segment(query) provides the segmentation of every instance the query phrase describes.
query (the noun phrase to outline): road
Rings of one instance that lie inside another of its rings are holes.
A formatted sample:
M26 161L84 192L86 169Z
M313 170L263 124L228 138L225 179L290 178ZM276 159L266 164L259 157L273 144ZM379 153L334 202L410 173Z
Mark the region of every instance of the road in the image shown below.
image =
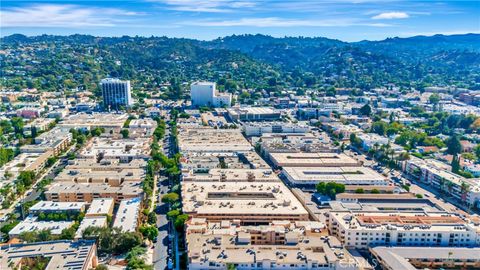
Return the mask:
M156 224L159 229L159 233L157 238L157 242L154 246L153 260L154 268L156 270L163 270L167 267L168 251L169 240L168 237L168 229L169 223L166 217L166 213L168 206L160 201L161 196L166 193L167 193L169 189L168 184L168 179L161 179L160 177L159 182L159 191L158 196L159 202L157 206L157 219Z
M159 230L157 241L154 245L153 260L154 270L163 270L167 268L167 263L169 256L168 251L170 243L169 238L169 226L171 226L166 216L166 212L168 211L168 205L160 201L162 196L162 195L168 193L170 189L171 184L168 178L160 176L157 183L158 191L157 195L158 203L156 208L157 218L156 224ZM170 130L168 127L165 131L165 136L162 142L162 147L163 151L168 157L172 157L172 139L170 135Z

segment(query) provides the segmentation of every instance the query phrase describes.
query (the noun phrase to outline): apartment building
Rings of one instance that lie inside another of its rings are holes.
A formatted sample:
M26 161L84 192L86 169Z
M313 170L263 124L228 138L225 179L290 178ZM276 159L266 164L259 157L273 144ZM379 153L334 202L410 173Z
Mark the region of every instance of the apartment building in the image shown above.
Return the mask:
M113 227L117 227L121 229L121 231L126 232L135 232L136 229L139 223L140 213L142 201L140 197L135 198L127 199L121 201L118 209L113 223Z
M100 137L94 137L81 149L77 158L98 159L96 160L105 159L113 160L117 159L123 162L128 163L135 159L146 159L150 157L150 148L151 138L120 139L116 139Z
M452 196L460 201L465 202L466 205L473 205L478 203L480 199L480 184L473 179L469 179L451 172L450 166L432 159L421 159L413 157L403 163L403 170L408 174L427 184Z
M240 220L244 223L267 223L273 220L288 220L293 221L308 220L308 213L299 201L283 183L279 182L257 182L253 183L245 182L222 182L218 183L206 182L187 182L183 181L182 186L183 212L188 214L193 217L205 218L210 221L220 221L226 219L232 220L236 219Z
M442 247L374 247L369 250L370 252L381 267L386 270L395 270L399 269L406 270L429 269L480 269L480 248L472 248L450 247L446 248Z
M117 159L105 159L98 162L94 159L79 159L68 162L70 163L55 178L56 182L88 183L96 183L107 184L111 186L117 187L121 185L125 182L142 182L146 175L145 169L146 161L138 159L130 161L129 163L122 163Z
M52 151L54 156L60 155L64 151L68 149L72 140L72 134L68 131L61 130L60 128L54 128L51 130L41 134L34 139L35 144L29 145L25 145L21 147L21 151L25 153L41 153L49 151Z
M44 258L47 262L44 269L64 269L87 270L95 268L98 263L96 242L92 240L71 241L65 240L56 241L16 244L12 244L0 246L0 252L3 256L0 256L0 269L23 269L23 267L28 267L28 263L31 262L32 258Z
M478 246L480 242L479 240L480 224L452 214L436 213L401 212L402 213L380 212L370 212L366 211L353 213L347 212L337 212L331 211L328 217L328 227L331 234L337 237L345 246L362 249L374 246L423 246L436 247L440 246L447 247L471 247Z
M108 133L118 133L121 129L128 118L128 115L124 113L119 114L109 113L95 113L91 114L83 113L78 113L70 115L61 121L57 126L63 130L68 131L71 129L87 130L91 130L97 128L103 128Z
M111 186L107 184L97 183L67 183L59 182L53 184L45 193L46 199L50 201L61 202L82 202L91 203L94 199L109 198L113 198L116 203L120 203L121 200L139 197L142 197L143 191L141 182L126 182L117 187Z
M194 218L187 223L186 236L186 243L188 247L188 264L190 270L203 269L225 269L230 265L239 270L270 269L350 269L372 269L369 265L359 263L338 241L335 237L326 236L323 229L324 225L317 222L300 222L274 221L264 226L240 226L227 221L223 221L218 223Z

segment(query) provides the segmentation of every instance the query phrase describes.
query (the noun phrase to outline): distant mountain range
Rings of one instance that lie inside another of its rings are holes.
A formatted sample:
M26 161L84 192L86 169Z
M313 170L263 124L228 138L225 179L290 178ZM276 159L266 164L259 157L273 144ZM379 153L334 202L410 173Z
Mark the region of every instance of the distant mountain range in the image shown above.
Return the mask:
M119 60L132 69L147 69L166 72L170 76L183 76L183 79L217 79L221 74L228 73L232 75L232 79L249 86L267 83L261 77L277 76L279 81L285 85L298 86L305 85L305 76L314 76L316 85L330 85L366 88L378 86L387 83L394 83L408 87L421 85L444 84L454 84L480 90L480 34L420 36L405 38L391 38L380 41L345 42L326 38L292 37L276 38L264 35L233 35L209 41L161 37L97 37L86 35L56 36L46 35L32 37L16 34L1 38L1 48L23 44L37 44L48 43L63 44L77 47L98 46L103 57ZM133 76L134 71L127 72L119 70L117 76ZM103 71L108 74L108 70Z

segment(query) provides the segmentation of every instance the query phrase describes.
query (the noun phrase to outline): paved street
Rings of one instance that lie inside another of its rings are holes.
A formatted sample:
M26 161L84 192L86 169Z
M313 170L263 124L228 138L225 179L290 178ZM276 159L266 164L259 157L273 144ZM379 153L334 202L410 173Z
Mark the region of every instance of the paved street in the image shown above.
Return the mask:
M159 233L157 238L157 242L154 246L153 260L154 268L156 270L163 270L167 267L168 251L168 221L165 214L168 206L160 201L162 195L168 192L168 180L163 180L160 184L158 196L160 202L158 203L157 208L157 220L156 224L159 229Z

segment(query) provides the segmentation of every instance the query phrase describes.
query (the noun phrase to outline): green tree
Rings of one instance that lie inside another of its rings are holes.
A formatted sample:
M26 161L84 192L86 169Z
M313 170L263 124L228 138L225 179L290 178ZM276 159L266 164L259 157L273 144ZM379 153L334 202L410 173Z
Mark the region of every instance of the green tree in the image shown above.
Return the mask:
M124 139L129 137L129 130L127 129L122 129L120 132L122 136Z
M447 153L452 155L456 155L461 153L462 151L462 147L459 139L458 136L454 135L447 140Z
M366 116L370 116L372 113L372 109L370 105L369 104L366 104L362 107L361 107L359 111L360 115Z
M165 203L174 203L178 201L179 201L179 195L176 193L171 193L173 192L169 193L168 193L162 196L161 201Z

